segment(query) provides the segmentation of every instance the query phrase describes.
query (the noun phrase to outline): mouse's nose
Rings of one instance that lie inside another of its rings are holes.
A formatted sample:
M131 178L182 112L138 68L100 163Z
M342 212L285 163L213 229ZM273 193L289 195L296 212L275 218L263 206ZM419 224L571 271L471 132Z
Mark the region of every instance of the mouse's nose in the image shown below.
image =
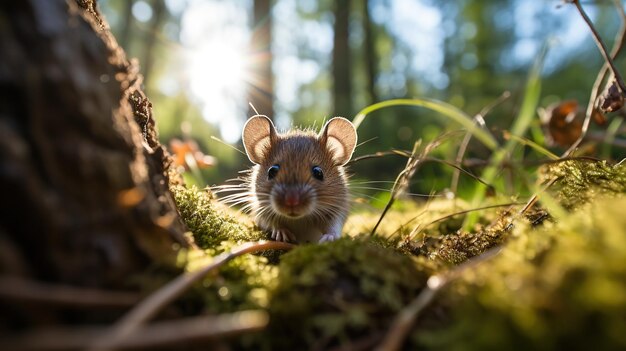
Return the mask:
M284 202L286 206L290 207L294 207L299 205L300 203L300 194L295 190L288 190L285 194L284 198Z

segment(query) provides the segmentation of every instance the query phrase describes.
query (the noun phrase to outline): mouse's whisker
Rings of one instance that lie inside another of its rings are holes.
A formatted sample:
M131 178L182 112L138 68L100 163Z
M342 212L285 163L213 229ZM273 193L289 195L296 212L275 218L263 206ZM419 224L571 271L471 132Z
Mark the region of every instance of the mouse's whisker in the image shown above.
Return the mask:
M251 194L239 194L236 196L230 196L223 198L220 199L220 202L227 204L229 203L241 201L243 200L246 201L253 199L253 195Z
M351 181L350 180L349 185L357 184L359 185L374 184L378 184L382 183L387 184L393 184L396 182L392 181L387 181L382 180L378 181Z
M219 186L213 187L210 189L215 192L216 191L228 190L233 189L248 189L250 188L246 185L223 185Z
M231 207L231 208L239 205L244 204L248 202L247 200L243 200L238 202L230 204L229 203L229 207Z
M351 196L352 195L356 197L360 197L367 198L371 200L375 200L378 199L374 196L363 193L353 192L351 192Z
M392 190L388 188L373 187L367 186L366 186L351 186L350 189L354 189L371 190L383 191L388 192Z
M241 188L237 189L223 189L216 191L213 192L213 194L217 195L227 193L248 193L251 191Z
M226 191L224 192L229 192L234 193L226 196L231 196L239 194L254 194L251 190L238 189L238 191L232 190Z
M250 213L252 209L253 209L255 205L251 203L244 206L240 209L240 211L246 213Z

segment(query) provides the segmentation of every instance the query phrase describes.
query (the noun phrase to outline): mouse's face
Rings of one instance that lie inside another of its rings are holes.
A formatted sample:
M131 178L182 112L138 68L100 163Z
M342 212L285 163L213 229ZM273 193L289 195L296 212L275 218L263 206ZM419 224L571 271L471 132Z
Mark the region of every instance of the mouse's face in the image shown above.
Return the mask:
M257 116L249 120L244 129L244 144L248 155L252 161L256 163L252 176L252 190L255 194L260 215L268 217L279 216L285 218L296 219L308 216L328 218L338 213L344 212L347 205L348 191L343 166L349 159L356 143L356 134L350 122L344 119L334 119L328 122L319 135L312 132L295 131L282 135L277 134L269 118Z

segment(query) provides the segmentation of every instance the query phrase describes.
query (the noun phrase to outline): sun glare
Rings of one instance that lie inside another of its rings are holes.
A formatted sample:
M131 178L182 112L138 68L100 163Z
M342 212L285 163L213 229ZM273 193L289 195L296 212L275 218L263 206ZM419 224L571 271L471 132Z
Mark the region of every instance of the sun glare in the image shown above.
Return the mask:
M245 10L230 2L201 2L197 1L190 4L182 19L182 41L186 49L185 57L187 64L185 71L189 84L189 88L194 98L199 100L202 107L202 114L206 120L219 126L221 137L227 142L235 143L240 138L240 131L245 119L246 103L246 75L247 67L246 58L249 36L247 29Z

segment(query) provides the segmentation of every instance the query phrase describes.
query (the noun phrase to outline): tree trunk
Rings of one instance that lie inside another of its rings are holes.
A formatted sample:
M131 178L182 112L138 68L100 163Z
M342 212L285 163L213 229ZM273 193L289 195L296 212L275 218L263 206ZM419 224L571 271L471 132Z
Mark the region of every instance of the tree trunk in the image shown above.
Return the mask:
M378 58L375 46L375 38L373 28L374 24L372 22L369 8L371 1L367 0L362 0L363 12L363 26L364 32L365 58L367 85L367 89L370 100L370 105L380 101L379 97L376 91L376 79L378 74L377 71Z
M351 77L351 55L349 43L349 19L351 4L351 0L337 0L335 4L334 44L333 55L333 61L334 95L334 115L343 116L349 116L353 115Z
M272 29L271 0L254 0L251 46L251 55L249 85L249 100L259 113L273 118L274 109L273 104L273 84L271 43Z
M2 2L0 6L0 188L1 198L0 241L0 281L17 278L33 282L116 290L133 290L132 278L155 266L174 267L175 246L189 246L183 235L185 229L177 212L169 187L169 157L157 139L151 104L140 89L141 79L137 68L128 61L99 14L93 0L22 0ZM3 293L0 297L0 328L14 328L17 319L23 326L38 322L49 311L46 323L71 318L55 310L11 303L15 298ZM80 318L72 314L71 321L94 317L84 313Z
M130 44L131 33L131 29L133 26L134 21L134 17L132 13L132 8L135 2L134 0L127 0L125 3L123 15L123 23L120 35L119 45L125 50L129 50Z
M167 16L167 9L164 0L155 0L152 5L154 15L149 28L142 57L143 63L143 74L144 78L143 81L145 89L149 92L150 90L148 86L148 78L152 79L153 68L154 64L155 48L156 42L160 32L160 30Z

